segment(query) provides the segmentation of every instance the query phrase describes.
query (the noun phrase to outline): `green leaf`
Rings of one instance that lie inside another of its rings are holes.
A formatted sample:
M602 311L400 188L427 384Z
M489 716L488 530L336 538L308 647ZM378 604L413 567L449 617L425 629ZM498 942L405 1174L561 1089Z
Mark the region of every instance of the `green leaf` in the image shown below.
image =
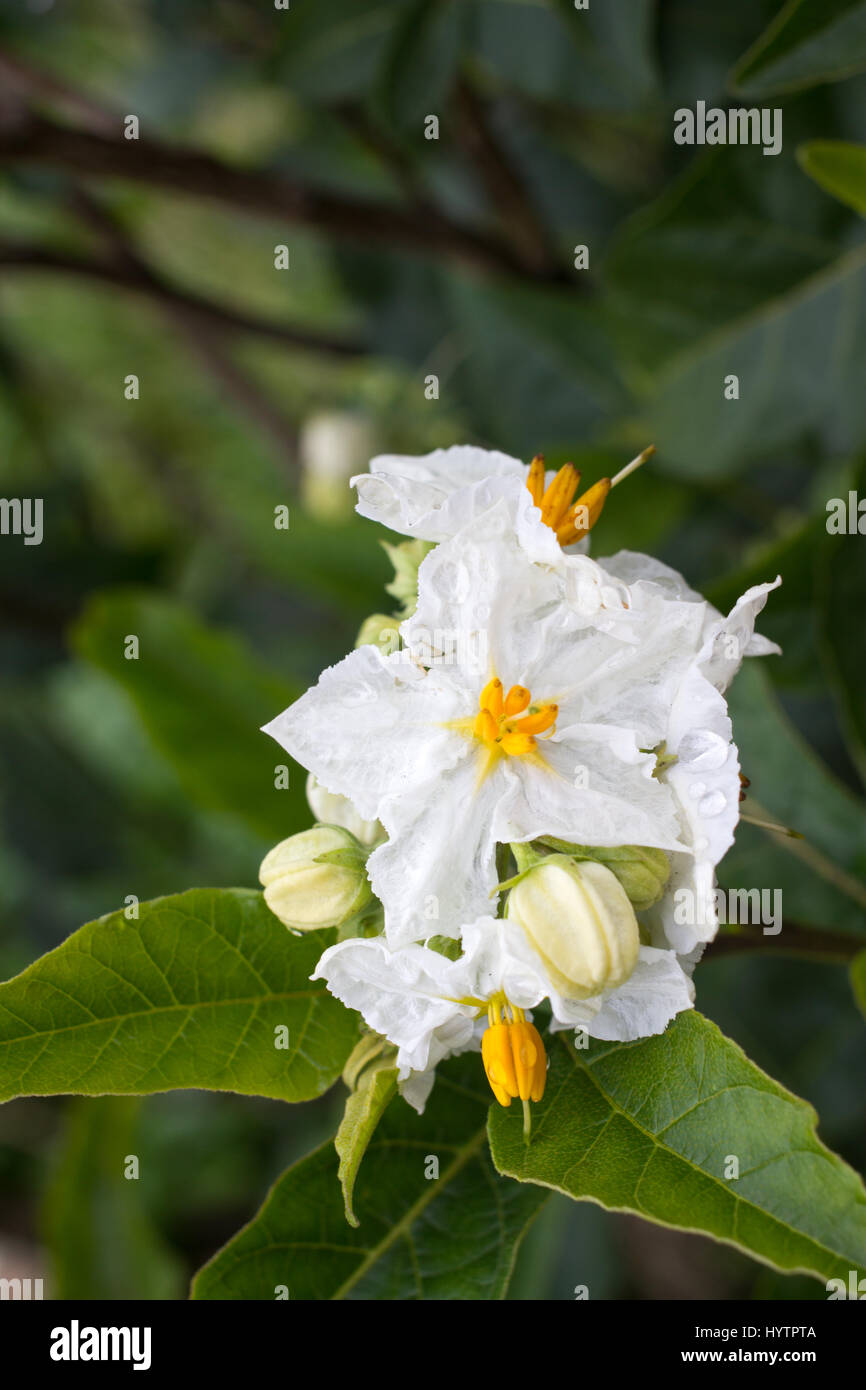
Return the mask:
M866 648L861 633L853 634L851 625L853 615L859 621L866 610L866 547L863 534L857 529L852 535L847 528L852 523L866 531L866 518L858 515L858 508L866 497L866 464L862 464L851 481L851 494L846 492L840 500L843 505L845 531L825 536L820 591L820 629L824 644L824 654L838 697L843 724L848 734L848 746L852 759L866 785L866 704L863 699L866 686Z
M797 156L802 169L825 190L860 213L866 216L866 146L835 140L815 140L802 145L797 149Z
M772 821L798 830L806 839L798 840L740 822L734 846L722 862L719 873L722 886L780 890L785 916L800 924L863 935L866 930L866 816L863 802L836 778L809 745L804 742L778 702L763 662L748 661L734 682L728 698L742 769L752 782L742 811L751 815L756 802Z
M340 1161L338 1175L343 1191L346 1221L356 1228L359 1224L352 1207L353 1191L360 1165L375 1130L387 1107L397 1092L397 1070L390 1057L366 1069L357 1087L348 1097L343 1118L334 1141Z
M333 933L290 934L268 910L260 894L249 890L193 890L140 905L138 921L127 921L122 910L87 925L0 988L0 1102L19 1095L82 1094L144 1094L182 1088L225 1090L295 1102L318 1096L336 1080L357 1037L356 1017L309 977ZM287 1047L276 1047L280 1027L288 1029Z
M707 1234L783 1271L802 1271L823 1279L847 1275L851 1267L866 1271L866 1192L856 1173L817 1139L815 1111L762 1072L708 1020L691 1011L679 1015L663 1035L627 1045L591 1041L588 1051L579 1051L560 1034L552 1053L546 1095L535 1111L532 1143L524 1144L519 1116L497 1108L490 1116L491 1151L500 1172L662 1224ZM733 1156L739 1161L739 1178L726 1180L725 1171Z
M866 70L866 3L862 0L789 0L739 62L732 76L734 89L744 94L761 96L804 89L826 82L836 81Z
M646 434L658 445L660 465L672 473L693 478L713 478L741 472L761 456L814 434L826 449L843 453L852 451L866 435L866 399L860 387L862 368L860 345L866 332L866 254L861 247L792 290L724 328L669 362L651 385ZM726 377L738 376L739 398L725 398Z
M329 1143L286 1171L273 1187L258 1215L197 1274L191 1294L196 1299L273 1299L278 1286L287 1286L291 1299L496 1299L504 1297L520 1238L545 1199L538 1191L498 1178L487 1153L486 1120L489 1101L478 1056L456 1058L440 1067L424 1116L417 1116L403 1100L389 1107L373 1137L357 1183L355 1205L362 1221L358 1230L347 1227L340 1193L337 1153ZM439 1163L439 1177L428 1177L434 1157Z
M852 987L857 1004L866 1018L866 951L862 951L853 961L850 967L850 975Z
M301 693L260 665L235 637L212 631L179 604L155 595L130 590L98 594L84 611L71 636L75 648L88 661L107 673L126 690L154 744L176 769L187 795L202 806L238 816L265 837L280 838L310 823L304 795L305 774L292 766L289 789L276 788L274 766L286 764L287 756L259 729ZM139 637L139 659L125 658L125 641L130 634Z
M127 1160L138 1153L136 1131L141 1102L133 1098L106 1097L71 1102L66 1112L67 1125L59 1161L44 1197L43 1218L44 1234L52 1262L52 1297L58 1299L169 1299L181 1296L181 1267L150 1222L141 1200L142 1177L126 1177Z

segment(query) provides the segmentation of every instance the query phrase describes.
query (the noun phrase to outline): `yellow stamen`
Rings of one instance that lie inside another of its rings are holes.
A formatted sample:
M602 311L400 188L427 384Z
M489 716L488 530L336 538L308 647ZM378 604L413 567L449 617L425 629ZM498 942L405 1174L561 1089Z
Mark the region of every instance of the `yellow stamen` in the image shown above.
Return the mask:
M519 732L505 732L499 741L502 750L509 755L520 755L531 752L535 746L535 739L530 735Z
M537 454L530 464L527 477L527 486L534 504L541 509L542 521L554 531L561 545L566 547L581 539L597 522L611 488L617 485L638 468L657 451L651 444L620 470L613 478L602 478L572 502L581 474L571 463L565 464L557 473L548 487L544 489L545 475L543 456Z
M510 1106L512 1098L519 1098L524 1102L541 1100L546 1085L546 1056L543 1042L536 1028L524 1018L523 1011L515 1008L497 996L490 1004L487 1014L491 1021L482 1038L482 1058L488 1080L498 1103L504 1107ZM511 1021L500 1021L500 1009L511 1014Z
M489 711L493 718L498 720L503 715L503 691L502 682L497 678L492 678L483 689L479 698L480 709Z
M542 522L555 530L560 523L574 495L580 476L572 464L568 463L559 470L544 494L541 505Z
M514 685L504 695L501 681L494 677L482 689L479 699L479 712L474 718L458 722L464 731L469 731L488 748L488 761L485 774L500 754L518 756L531 753L536 747L535 735L553 730L558 713L558 706L553 703L532 705L531 691L524 686Z
M595 524L600 516L611 487L611 480L603 477L578 497L556 530L557 538L562 546L569 545L582 538Z
M523 733L535 735L544 732L555 724L558 713L558 704L548 704L538 708L534 713L532 708L527 715L520 721L520 729Z
M510 688L505 698L504 705L504 713L506 717L512 717L519 714L529 706L531 699L530 691L526 687L515 685Z
M545 490L545 471L543 455L536 455L530 464L527 479L527 486L534 504L540 508Z

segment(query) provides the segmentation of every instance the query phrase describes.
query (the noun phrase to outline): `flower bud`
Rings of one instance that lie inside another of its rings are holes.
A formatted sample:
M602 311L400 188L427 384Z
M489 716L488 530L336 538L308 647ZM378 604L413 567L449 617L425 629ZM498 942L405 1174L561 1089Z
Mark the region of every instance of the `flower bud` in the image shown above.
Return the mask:
M606 866L615 874L625 891L635 911L643 911L654 905L662 896L670 875L670 862L664 851L656 848L630 845L618 847L595 847L575 845L545 837L542 843L582 861L596 861Z
M349 798L326 791L311 772L308 776L305 789L307 801L317 821L326 825L346 828L363 846L372 845L377 838L384 837L384 831L378 820L369 821L362 818Z
M400 649L400 638L399 627L402 619L384 614L376 613L365 619L358 633L355 643L355 648L370 644L378 648L384 657Z
M520 925L546 965L552 984L563 997L575 1000L589 998L623 983L636 966L640 942L638 923L624 888L611 870L594 861L576 862L564 855L552 855L532 867L510 892L505 915Z
M303 931L340 925L360 911L370 900L372 893L366 874L364 850L352 834L340 826L319 825L287 838L270 851L261 864L259 875L268 907L287 927Z

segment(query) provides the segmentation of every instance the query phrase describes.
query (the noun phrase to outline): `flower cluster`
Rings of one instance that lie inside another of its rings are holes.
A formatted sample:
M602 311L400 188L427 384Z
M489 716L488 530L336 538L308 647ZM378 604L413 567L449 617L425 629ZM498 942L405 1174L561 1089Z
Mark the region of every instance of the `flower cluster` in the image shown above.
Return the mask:
M693 966L717 928L714 903L715 867L730 846L739 814L740 772L724 695L744 656L778 650L752 630L773 583L749 588L726 619L666 565L627 550L597 561L587 553L588 536L613 488L652 451L576 496L579 476L570 464L550 475L539 457L530 464L482 449L457 447L419 458L380 457L356 480L359 513L411 538L393 552L401 616L365 624L362 643L265 729L311 774L307 795L321 825L276 847L262 865L268 903L294 929L336 924L340 939L322 955L315 976L396 1048L402 1095L421 1110L439 1060L478 1047L497 1101L538 1100L544 1089L546 1052L530 1011L550 1008L550 1029L580 1029L597 1038L628 1041L663 1031L674 1015L693 1005ZM673 910L690 892L693 911Z

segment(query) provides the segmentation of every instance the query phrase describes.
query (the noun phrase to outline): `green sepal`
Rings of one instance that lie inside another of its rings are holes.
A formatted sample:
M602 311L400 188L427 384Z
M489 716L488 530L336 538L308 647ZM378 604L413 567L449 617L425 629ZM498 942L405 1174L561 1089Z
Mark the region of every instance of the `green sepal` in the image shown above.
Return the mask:
M360 1225L352 1206L355 1181L364 1155L383 1113L397 1092L397 1068L395 1064L395 1050L383 1037L369 1032L361 1038L349 1059L343 1073L343 1078L350 1091L334 1142L339 1161L338 1175L343 1194L346 1221L353 1227Z
M662 897L670 875L670 863L664 851L655 848L642 846L600 847L574 844L552 837L543 837L537 843L569 856L578 862L590 860L603 864L615 874L636 911L643 911L653 906Z

